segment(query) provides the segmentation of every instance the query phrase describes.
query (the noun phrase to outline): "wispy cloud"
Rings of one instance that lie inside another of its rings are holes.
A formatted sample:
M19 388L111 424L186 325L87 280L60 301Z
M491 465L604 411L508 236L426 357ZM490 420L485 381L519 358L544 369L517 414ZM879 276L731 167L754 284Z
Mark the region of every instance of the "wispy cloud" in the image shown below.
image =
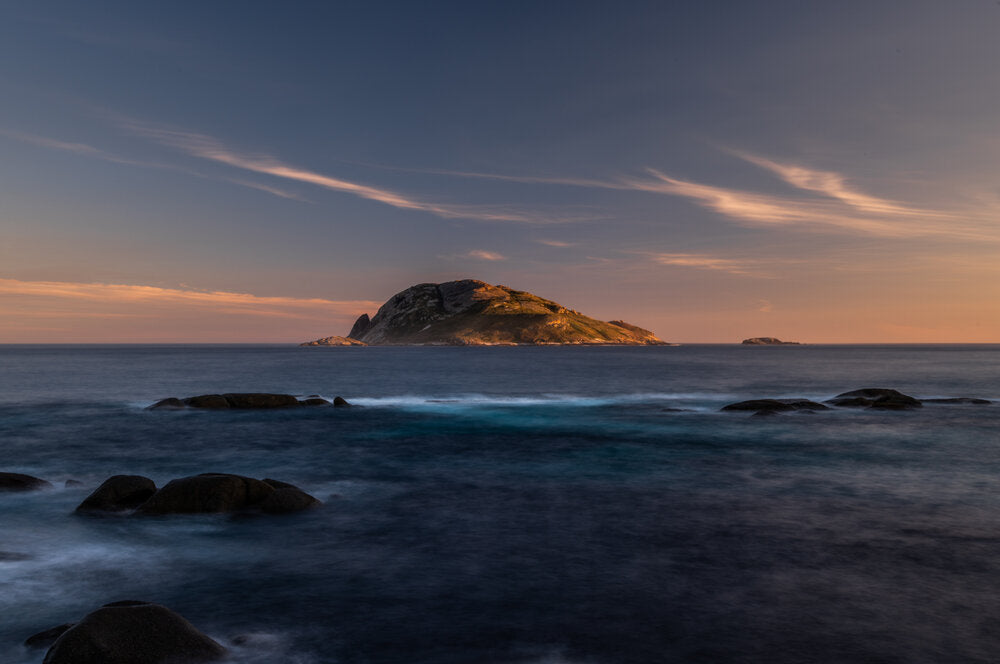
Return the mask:
M43 281L27 281L11 279L0 279L0 296L27 296L33 304L47 299L140 307L127 314L119 312L83 311L84 315L102 317L129 315L141 316L150 313L140 308L145 305L165 305L211 309L215 312L267 317L312 318L316 316L337 314L354 315L377 308L381 303L373 301L357 300L342 301L313 298L259 296L246 293L167 288L140 285ZM23 306L24 301L8 299L0 304L0 315L15 306Z
M529 223L562 223L594 218L589 216L521 209L513 206L472 205L430 202L384 188L362 184L287 164L270 155L241 153L230 148L217 139L206 135L153 125L128 119L120 119L119 124L130 132L193 156L247 171L309 184L330 190L345 193L400 209L424 211L446 219L469 219L485 221L507 221Z
M567 248L576 245L574 243L563 241L548 239L536 239L535 242L548 246L552 247L561 248Z
M539 177L442 170L427 170L422 172L461 177L487 179L528 184L555 185L643 192L687 198L725 218L748 225L793 227L808 230L859 234L892 238L931 237L998 242L1000 237L995 224L996 212L992 209L931 209L870 195L849 184L847 177L839 173L780 162L744 152L726 151L769 171L786 183L812 196L796 197L750 191L696 182L674 177L651 167L641 176L622 176L605 179L563 177Z
M505 256L497 252L477 249L469 251L466 255L467 257L490 261L501 261L506 260Z
M762 277L767 276L758 271L756 262L750 261L744 261L705 254L689 253L671 253L643 252L643 255L647 256L654 262L660 265L675 266L699 269L719 271L737 275Z
M128 158L79 142L69 142L22 132L0 129L0 136L48 149L72 153L125 165L178 172L204 179L227 182L240 186L259 190L283 198L309 202L298 194L273 186L238 178L219 177L205 174L194 170L179 167L169 164L139 160Z

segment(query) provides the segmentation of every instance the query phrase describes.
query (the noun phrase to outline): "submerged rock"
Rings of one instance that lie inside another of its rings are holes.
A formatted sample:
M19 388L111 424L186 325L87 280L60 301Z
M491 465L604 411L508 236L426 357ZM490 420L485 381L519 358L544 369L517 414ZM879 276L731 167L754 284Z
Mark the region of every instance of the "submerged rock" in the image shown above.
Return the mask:
M101 607L64 631L53 644L46 655L43 664L168 664L179 663L192 664L219 660L226 655L227 649L202 633L183 617L161 605L141 602L120 602Z
M806 411L829 410L825 405L805 399L756 399L729 404L723 407L721 411L754 411L758 413L768 412L775 413L793 411Z
M53 488L52 484L45 480L28 475L15 473L0 472L0 492L22 492L31 491L49 488Z
M290 484L270 480L264 481L232 474L210 473L172 480L136 509L136 514L143 515L254 512L273 514L297 511L319 505L320 501Z
M77 512L119 512L134 509L145 502L157 492L156 484L150 479L142 476L132 475L117 475L109 478L83 501L76 509Z
M838 407L855 408L864 408L890 410L902 410L922 408L921 401L913 397L888 388L864 388L843 393L825 402Z

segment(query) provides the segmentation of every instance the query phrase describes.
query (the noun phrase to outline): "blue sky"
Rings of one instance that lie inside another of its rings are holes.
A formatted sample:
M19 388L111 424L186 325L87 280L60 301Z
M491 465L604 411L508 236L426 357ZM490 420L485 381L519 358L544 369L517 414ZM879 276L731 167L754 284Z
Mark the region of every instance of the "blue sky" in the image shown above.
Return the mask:
M0 13L0 341L293 341L346 332L353 318L413 283L471 277L529 290L602 319L624 318L677 342L728 342L766 334L815 342L996 341L1000 327L1000 187L996 175L1000 105L1000 3L970 2L707 2L541 2L167 3L59 2L5 3Z

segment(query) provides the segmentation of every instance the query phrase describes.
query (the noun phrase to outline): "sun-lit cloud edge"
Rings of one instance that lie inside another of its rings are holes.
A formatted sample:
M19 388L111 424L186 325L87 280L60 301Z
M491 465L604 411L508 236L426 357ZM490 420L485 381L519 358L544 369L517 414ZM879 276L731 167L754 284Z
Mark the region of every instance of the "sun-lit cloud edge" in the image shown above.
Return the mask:
M217 313L275 317L299 318L304 316L327 315L355 315L378 308L380 302L364 300L332 300L317 298L278 297L223 291L204 291L126 284L90 283L47 281L30 281L0 278L0 310L0 314L14 310L22 311L17 302L3 296L25 296L35 307L40 300L84 302L93 304L141 306L146 305L172 305L202 309L210 308ZM101 316L100 312L82 312L86 315ZM67 316L77 315L69 310ZM141 310L137 315L146 315ZM111 315L122 315L115 311ZM38 311L31 315L40 315Z

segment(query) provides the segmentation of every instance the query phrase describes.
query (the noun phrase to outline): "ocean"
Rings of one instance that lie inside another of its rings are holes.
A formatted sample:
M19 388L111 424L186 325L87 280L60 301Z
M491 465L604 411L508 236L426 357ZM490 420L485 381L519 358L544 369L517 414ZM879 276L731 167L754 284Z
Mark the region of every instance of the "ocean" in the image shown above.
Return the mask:
M78 619L104 603L126 599L150 600L172 608L232 651L232 662L307 664L642 664L678 662L1000 662L1000 346L393 347L137 346L0 346L0 471L26 473L49 480L56 488L32 493L0 493L0 663L39 664L45 653L20 644L37 631ZM325 502L318 510L250 519L220 515L90 518L73 515L74 507L111 474L141 474L157 482L205 472L225 472L290 481ZM999 401L991 405L929 405L918 411L839 410L761 418L718 410L727 403L753 398L802 397L818 400L863 387L889 387L917 397L980 397ZM270 392L345 397L354 407L269 411L147 411L160 398L222 392Z

